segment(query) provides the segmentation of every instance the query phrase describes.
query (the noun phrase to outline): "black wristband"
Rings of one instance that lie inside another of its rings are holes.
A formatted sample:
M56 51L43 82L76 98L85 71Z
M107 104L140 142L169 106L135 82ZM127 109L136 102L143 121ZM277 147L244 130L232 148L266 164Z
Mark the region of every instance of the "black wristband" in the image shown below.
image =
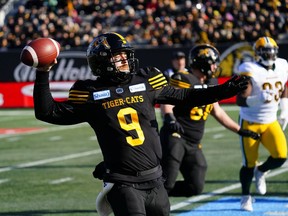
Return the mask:
M164 123L168 123L168 124L172 122L175 122L176 120L176 119L173 113L166 113L164 116Z

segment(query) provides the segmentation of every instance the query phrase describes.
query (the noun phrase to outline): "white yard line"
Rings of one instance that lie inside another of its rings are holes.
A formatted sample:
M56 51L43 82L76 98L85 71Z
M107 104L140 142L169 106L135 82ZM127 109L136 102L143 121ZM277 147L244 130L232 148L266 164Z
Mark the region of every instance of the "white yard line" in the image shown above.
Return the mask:
M212 192L196 196L193 197L184 201L178 203L171 206L171 211L173 211L184 207L192 204L193 203L207 199L217 195L223 194L224 193L241 187L241 185L240 183L236 183L229 186L224 187L213 191ZM279 175L288 171L288 162L286 162L282 167L276 170L272 171L267 174L266 179L271 177Z
M50 163L61 161L83 157L92 155L101 153L101 150L99 149L91 151L89 151L80 153L72 154L60 157L58 157L42 160L32 162L24 163L13 166L6 167L0 168L0 173L10 171L15 169L19 169L24 168L37 166Z
M9 179L0 179L0 184L4 183L9 181Z
M65 177L67 178L63 178L50 181L50 184L59 184L64 183L70 181L72 181L74 179L70 177Z

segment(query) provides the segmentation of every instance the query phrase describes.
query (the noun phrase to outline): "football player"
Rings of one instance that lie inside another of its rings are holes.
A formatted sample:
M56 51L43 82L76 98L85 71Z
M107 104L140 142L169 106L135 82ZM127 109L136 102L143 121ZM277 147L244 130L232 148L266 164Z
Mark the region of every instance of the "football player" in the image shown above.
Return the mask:
M242 188L241 210L253 211L252 200L250 193L250 186L254 175L257 189L258 194L264 195L266 191L265 175L269 170L281 167L286 160L287 156L287 145L284 131L288 121L288 104L286 83L288 78L288 65L286 60L277 57L278 51L278 46L275 40L270 37L261 37L254 43L254 49L256 57L255 61L245 62L239 66L239 74L250 77L248 88L237 96L237 103L240 107L240 123L242 128L250 130L260 134L260 139L256 140L246 137L240 137L241 148L242 152L242 166L240 170L240 180ZM261 165L257 162L259 153L258 149L261 142L271 155ZM279 103L281 111L279 122L277 120L277 114Z
M40 68L36 72L36 78L34 88L34 103L35 115L37 119L53 124L68 125L86 122L94 129L104 158L101 177L105 183L104 188L97 199L97 210L100 215L106 215L110 213L106 205L101 207L101 198L107 200L112 209L115 216L144 215L169 216L170 208L168 196L163 184L161 162L162 154L157 122L154 107L156 103L184 104L189 107L207 104L232 96L245 89L247 84L246 77L235 76L224 84L203 90L182 89L178 90L168 85L164 75L155 67L138 68L138 61L134 56L134 49L123 36L117 33L108 32L97 36L89 45L87 51L88 64L93 74L97 76L97 80L82 80L76 81L69 91L68 101L58 102L53 99L49 87L49 72L51 68L57 61L50 65Z
M214 102L206 105L193 107L178 105L165 105L164 124L160 131L163 154L163 158L162 163L164 175L166 177L165 188L167 189L169 196L186 197L199 194L203 191L207 167L207 163L203 153L201 141L204 133L205 122L210 114L221 124L230 130L236 133L240 133L245 136L251 136L257 139L257 134L249 131L240 129L240 126L228 116L226 112L220 107L218 102ZM216 78L219 74L220 69L219 66L220 58L218 50L214 46L207 44L195 45L190 51L189 56L189 63L190 71L180 71L174 74L170 79L170 85L177 88L192 89L206 89L219 83ZM180 170L184 180L176 181Z

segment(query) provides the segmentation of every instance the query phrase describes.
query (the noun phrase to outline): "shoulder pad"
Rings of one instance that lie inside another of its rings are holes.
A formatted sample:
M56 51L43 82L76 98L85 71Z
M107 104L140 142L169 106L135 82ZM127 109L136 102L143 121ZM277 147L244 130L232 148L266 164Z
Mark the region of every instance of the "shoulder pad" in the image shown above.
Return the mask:
M152 88L156 90L161 88L167 85L168 85L167 79L166 79L164 75L158 68L154 67L147 67L143 69L143 70L148 78L148 82L151 86Z
M238 70L236 74L240 75L247 76L251 77L255 67L255 63L253 62L245 62L241 64L240 63Z

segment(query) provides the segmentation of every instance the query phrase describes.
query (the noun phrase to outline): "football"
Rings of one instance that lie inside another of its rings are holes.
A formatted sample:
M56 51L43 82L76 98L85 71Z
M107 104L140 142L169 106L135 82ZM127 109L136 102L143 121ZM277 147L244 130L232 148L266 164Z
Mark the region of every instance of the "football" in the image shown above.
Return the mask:
M49 65L54 62L54 60L58 57L60 50L60 44L55 40L51 38L39 38L32 41L24 47L21 53L20 58L21 62L25 64L26 65L37 68L42 67Z

